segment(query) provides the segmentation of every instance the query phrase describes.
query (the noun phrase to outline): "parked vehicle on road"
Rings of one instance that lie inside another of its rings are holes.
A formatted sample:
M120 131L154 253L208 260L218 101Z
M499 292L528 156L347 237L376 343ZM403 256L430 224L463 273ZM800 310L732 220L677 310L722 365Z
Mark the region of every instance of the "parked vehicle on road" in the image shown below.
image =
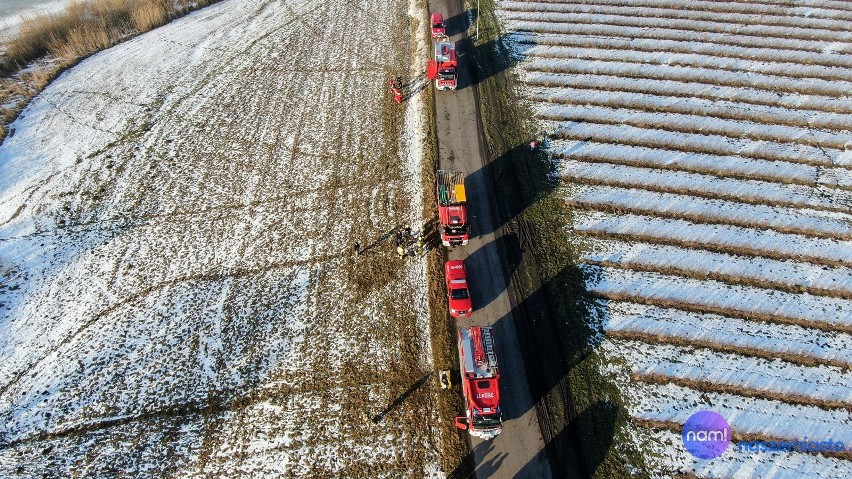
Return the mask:
M471 435L486 439L492 439L502 432L502 412L500 406L499 380L500 374L494 347L494 339L492 327L475 327L459 329L459 357L463 391L466 407L466 415L454 418L456 426L469 431Z
M452 260L445 263L445 278L447 290L449 310L450 315L454 317L461 317L470 316L473 311L473 306L472 301L468 287L466 271L463 260Z
M448 247L468 244L470 237L470 231L468 223L466 192L464 182L464 174L459 172L450 172L439 169L436 174L436 193L438 205L440 237L443 245Z
M441 38L446 37L446 30L442 14L438 12L431 13L431 32L432 38Z
M439 41L435 43L433 59L427 68L427 72L430 78L434 78L437 90L455 90L457 87L457 70L458 64L456 51L454 43L447 41Z

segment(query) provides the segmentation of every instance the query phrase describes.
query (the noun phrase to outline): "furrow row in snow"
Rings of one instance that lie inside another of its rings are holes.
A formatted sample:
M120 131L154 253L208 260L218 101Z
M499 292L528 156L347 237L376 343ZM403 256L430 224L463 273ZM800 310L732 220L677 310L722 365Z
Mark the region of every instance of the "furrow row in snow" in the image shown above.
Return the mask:
M714 383L756 392L761 392L769 396L794 396L802 402L812 399L815 406L821 403L833 403L835 407L852 408L852 374L834 366L802 366L786 362L719 352L701 348L697 349L671 345L650 344L643 342L621 340L613 343L619 355L627 360L632 372L640 375L655 376L698 382Z
M780 357L792 362L810 364L825 364L847 367L852 365L852 335L842 332L817 330L796 325L770 323L710 314L695 313L681 310L621 301L608 301L602 307L604 311L604 327L608 334L631 336L635 334L648 339L655 338L660 342L701 347L767 358Z
M709 154L704 151L713 149L713 145L709 143L692 148L688 138L681 134L655 135L655 131L629 127L611 128L601 125L580 123L567 126L563 123L552 123L551 128L559 139L552 140L551 152L558 157L578 161L603 164L614 164L631 167L711 175L732 180L745 180L750 179L808 187L815 184L826 187L852 188L852 181L844 169L842 174L829 175L832 169L775 160L764 160L735 156L736 148L715 148L723 151L732 150L732 154ZM668 149L659 147L653 139L658 136L664 137L659 141L675 147Z
M638 83L635 78L606 75L550 73L524 70L521 76L526 84L533 87L559 87L586 90L633 93L695 100L720 101L742 104L744 108L754 105L767 108L777 109L781 112L788 112L795 117L816 118L824 117L823 113L834 113L844 115L852 113L852 102L842 98L807 95L785 94L750 88L721 86L710 84L653 79L646 79Z
M541 22L546 25L603 24L614 26L649 29L664 28L671 31L687 32L703 35L711 32L721 36L728 35L750 36L762 39L782 39L786 41L794 40L811 42L815 41L845 43L852 43L852 34L845 30L828 30L824 28L812 28L784 25L748 24L739 24L734 21L726 22L682 19L664 16L650 16L646 10L645 15L609 14L601 12L589 13L574 13L507 11L503 15L512 21L521 22Z
M582 255L581 259L588 262L639 270L678 274L699 279L708 278L726 282L783 290L791 292L807 291L816 294L852 299L852 269L844 267L829 268L804 262L775 260L761 257L740 256L672 246L602 239L591 241L590 251Z
M808 17L843 20L852 20L852 12L849 5L842 1L806 0L799 1L794 4L781 4L769 1L759 1L694 0L596 0L595 5L629 6L689 10L697 10L709 12L730 13L747 13L761 15L783 15L795 17ZM577 3L584 4L585 0L540 0L536 1L545 4Z
M732 254L764 256L775 259L793 259L833 267L842 266L847 267L852 266L852 258L849 254L852 242L804 237L799 235L783 234L768 230L757 230L733 226L697 224L688 221L629 214L618 215L599 211L587 211L577 215L574 227L577 232L600 236L615 236L634 240L708 250Z
M772 48L754 48L686 40L669 40L599 36L586 36L578 34L541 34L525 32L509 32L506 39L517 44L519 52L526 51L532 45L542 45L596 48L606 50L621 50L641 52L653 52L664 51L673 54L691 54L765 62L790 63L800 65L818 65L830 71L839 68L847 69L852 67L852 56L834 53L829 50L814 52L787 50L780 50Z
M631 415L643 419L674 422L682 425L694 412L711 409L723 415L735 433L761 435L774 438L801 440L805 436L817 440L836 440L852 445L852 434L848 428L852 423L852 414L845 410L825 410L812 406L790 405L780 401L744 397L724 393L706 392L675 385L638 384L629 386L633 393L629 408Z
M628 109L649 112L688 115L762 124L844 132L852 131L852 115L832 113L817 113L807 110L794 110L721 100L706 100L694 98L680 98L675 96L627 92L605 89L578 89L565 86L557 88L534 88L526 92L525 97L531 101L570 105L584 105Z
M834 133L808 128L756 123L707 117L699 115L635 110L628 107L622 108L617 105L608 106L556 105L545 103L536 103L535 109L538 116L545 119L557 121L576 121L633 126L667 132L694 133L722 136L735 142L774 143L768 147L782 149L794 157L817 157L823 165L827 162L826 151L831 151L830 155L845 159L839 155L847 146L852 148L852 142L847 134Z
M721 86L747 88L801 95L815 95L845 99L849 82L816 79L773 76L760 73L728 71L704 68L607 61L588 59L533 58L523 64L524 69L535 72L618 76L618 77L648 80L674 81Z
M752 141L726 136L654 129L650 126L636 126L621 122L613 126L620 119L612 111L604 113L598 120L605 119L613 123L607 124L584 119L581 111L571 120L564 119L566 111L553 112L564 118L546 124L554 138L611 143L649 148L638 152L654 150L663 152L668 159L654 162L660 164L672 161L668 157L682 158L681 153L697 153L701 155L685 155L693 160L719 159L720 170L747 171L746 177L778 174L782 170L779 180L789 177L792 181L803 176L803 172L809 172L812 183L852 187L847 168L840 169L845 173L834 182L824 173L831 168L819 169L820 174L826 178L823 182L815 169L799 167L803 165L830 167L847 167L852 164L852 156L848 152L764 141ZM748 159L765 160L757 163L748 161ZM787 162L773 164L768 162ZM753 168L760 165L764 168Z
M681 433L662 429L643 429L641 433L642 439L654 450L648 457L648 461L661 461L661 473L675 477L687 470L696 477L712 479L746 478L753 477L771 477L775 479L819 479L835 476L838 472L847 470L850 466L849 460L801 452L781 453L761 453L739 452L735 443L722 455L712 460L697 459L684 448L672 446L682 442Z
M659 40L705 42L714 44L756 48L772 48L781 50L808 51L818 53L826 50L826 43L822 41L800 40L781 38L768 38L735 34L719 35L714 33L651 27L640 27L604 24L599 22L585 23L549 23L530 21L514 20L507 22L508 29L524 32L551 34L563 34L590 35L606 37L637 38ZM846 43L832 44L831 51L844 54L852 53L852 45Z
M786 62L771 62L722 57L708 54L676 53L668 52L645 52L633 50L611 49L604 49L593 47L549 46L534 46L523 51L524 56L530 59L580 59L592 61L603 61L630 64L642 64L671 67L695 68L706 70L716 70L722 72L731 72L731 77L736 78L743 72L747 72L784 78L810 78L831 81L837 80L847 82L852 81L852 71L847 68L830 68L820 65L804 65Z
M731 285L711 280L699 280L656 273L583 265L587 289L597 295L607 298L639 302L652 305L686 307L703 312L753 318L830 329L835 329L847 332L852 331L852 301L848 300L810 295L806 293L794 294L748 286Z
M763 12L758 16L733 9L720 11L713 9L709 2L700 2L701 7L684 8L685 4L676 6L655 4L654 2L640 1L635 3L623 2L612 5L605 2L596 2L592 5L584 3L570 3L501 1L501 8L509 12L546 12L550 13L627 15L642 17L666 18L726 23L730 24L780 26L827 30L843 30L847 27L838 19L803 16L796 17L779 15L777 10Z
M610 163L593 163L568 160L560 160L559 165L559 172L562 177L571 180L599 184L641 188L653 191L687 194L698 196L759 204L778 206L814 208L819 210L845 212L852 211L852 192L844 190L826 188L821 186L812 187L793 184L782 184L755 180L733 179L710 175L652 168L646 168ZM567 145L561 144L559 148L564 150Z
M586 207L689 220L696 223L727 224L753 228L768 228L780 232L845 240L852 239L852 218L847 214L804 209L797 210L761 205L745 205L741 203L723 200L717 200L677 194L653 192L641 189L591 185L575 185L567 199L570 203Z

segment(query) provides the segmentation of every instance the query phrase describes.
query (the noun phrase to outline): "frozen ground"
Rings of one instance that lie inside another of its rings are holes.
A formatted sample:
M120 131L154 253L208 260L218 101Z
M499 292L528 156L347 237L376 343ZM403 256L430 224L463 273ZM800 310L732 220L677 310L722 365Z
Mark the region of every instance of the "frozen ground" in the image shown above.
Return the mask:
M387 0L352 2L226 0L89 58L51 84L24 112L0 152L0 476L251 477L412 477L437 474L436 414L430 395L432 381L412 389L430 371L423 264L398 262L386 233L404 222L419 220L421 159L418 146L422 103L412 102L407 113L386 98L387 77L408 71L411 59L408 5ZM355 258L352 247L357 240L368 251Z
M565 232L581 252L587 288L597 299L601 346L611 363L605 368L622 389L636 425L635 437L646 448L648 461L661 477L685 473L705 477L831 477L852 475L849 453L828 459L797 453L788 456L727 453L715 461L697 461L685 451L677 435L687 417L701 409L715 409L728 419L736 435L785 439L846 437L852 403L848 380L848 345L852 312L850 285L852 258L852 164L850 155L852 55L852 9L844 2L813 0L776 5L748 2L693 2L681 0L604 0L585 2L500 1L507 45L514 54L526 102L549 137L546 143L561 194L572 208L574 221Z

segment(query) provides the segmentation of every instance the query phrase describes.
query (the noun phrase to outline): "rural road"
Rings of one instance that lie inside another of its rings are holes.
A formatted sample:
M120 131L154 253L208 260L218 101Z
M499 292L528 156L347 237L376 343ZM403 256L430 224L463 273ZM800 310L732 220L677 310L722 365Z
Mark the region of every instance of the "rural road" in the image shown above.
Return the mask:
M458 319L458 326L493 325L495 329L498 360L501 367L501 405L504 411L504 431L490 442L471 437L477 478L551 478L552 472L544 451L544 444L525 372L523 358L516 338L513 309L507 289L510 271L501 253L501 222L495 207L494 188L486 166L489 161L478 110L478 91L471 62L465 29L467 22L463 2L456 0L430 0L430 12L441 11L447 24L447 33L457 44L459 55L459 89L455 91L437 91L435 105L441 169L465 172L467 176L466 184L472 233L468 246L456 248L449 253L450 259L465 259L475 311L471 317Z

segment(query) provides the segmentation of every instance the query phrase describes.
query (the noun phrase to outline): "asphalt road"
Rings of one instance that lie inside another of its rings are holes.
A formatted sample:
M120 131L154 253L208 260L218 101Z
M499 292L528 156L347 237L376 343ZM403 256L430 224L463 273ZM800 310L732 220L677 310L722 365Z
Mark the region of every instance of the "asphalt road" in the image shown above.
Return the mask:
M544 453L544 443L526 377L523 359L515 333L513 307L507 289L511 272L509 264L501 254L500 242L508 240L502 235L502 224L495 208L494 190L487 166L489 162L478 109L478 86L474 84L474 75L465 32L467 21L462 1L457 0L430 0L430 12L441 11L447 24L447 33L457 44L459 56L459 89L455 91L436 91L436 115L441 169L467 173L466 183L472 238L467 246L455 248L450 254L450 259L465 259L475 311L471 318L458 320L458 326L491 325L495 328L497 355L501 370L501 405L504 411L504 431L494 439L489 441L470 437L476 465L476 478L551 478L553 474Z

